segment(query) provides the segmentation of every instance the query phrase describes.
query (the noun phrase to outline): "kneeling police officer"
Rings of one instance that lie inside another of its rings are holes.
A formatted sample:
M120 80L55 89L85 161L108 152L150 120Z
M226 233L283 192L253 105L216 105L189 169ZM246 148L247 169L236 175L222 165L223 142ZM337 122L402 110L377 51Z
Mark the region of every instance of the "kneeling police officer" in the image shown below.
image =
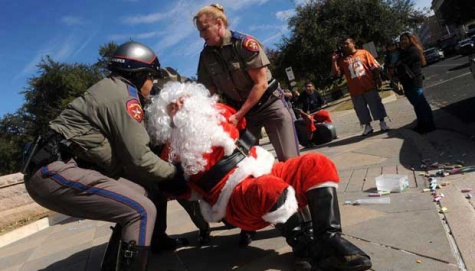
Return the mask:
M108 252L112 258L106 257L101 270L146 270L156 219L158 206L147 196L148 191L156 191L159 183L166 182L181 175L175 166L159 158L149 147L150 140L144 124L143 101L148 98L152 89L154 79L161 77L159 59L149 47L137 42L128 42L119 46L113 54L108 67L112 74L98 82L69 104L58 117L50 122L48 132L37 139L28 152L28 159L24 168L26 188L31 197L39 204L54 211L75 217L113 222L117 224L113 235L121 241L116 244L109 243ZM154 234L154 239L164 236L162 232L160 236Z

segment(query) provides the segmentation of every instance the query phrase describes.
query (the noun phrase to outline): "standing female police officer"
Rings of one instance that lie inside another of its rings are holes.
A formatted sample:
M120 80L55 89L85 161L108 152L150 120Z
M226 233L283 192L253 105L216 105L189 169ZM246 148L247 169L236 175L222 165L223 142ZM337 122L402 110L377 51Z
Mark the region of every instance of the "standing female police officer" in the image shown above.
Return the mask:
M251 36L228 30L228 22L222 6L217 4L202 7L193 18L201 37L205 42L205 46L201 53L198 68L198 81L206 86L212 94L217 94L238 111L228 120L235 125L245 116L247 121L247 129L258 138L263 125L279 159L283 161L299 155L298 143L294 130L293 119L280 97L282 93L278 89L278 82L273 78L267 67L270 63L260 43ZM245 246L250 242L253 234L242 231L240 245Z
M260 43L251 36L228 30L228 22L222 6L215 4L201 8L193 18L201 37L205 40L205 46L201 53L198 70L198 81L206 86L212 94L217 93L226 100L226 103L236 108L237 112L229 120L236 125L245 115L248 124L248 128L255 136L259 135L260 129L264 126L279 160L283 161L299 155L298 146L294 131L292 117L280 98L281 92L277 91L278 84L267 68L269 61Z
M117 270L146 270L151 240L157 211L155 205L146 195L145 187L173 178L176 172L175 166L161 159L150 150L149 145L150 140L143 122L144 114L140 99L149 97L153 84L153 77L160 77L160 65L157 57L153 51L145 45L135 42L128 42L118 47L114 53L108 67L113 72L110 76L98 82L69 104L56 119L50 122L49 131L35 153L27 170L26 187L31 197L42 206L61 213L77 217L115 222L122 228L122 239ZM119 177L130 177L134 182Z

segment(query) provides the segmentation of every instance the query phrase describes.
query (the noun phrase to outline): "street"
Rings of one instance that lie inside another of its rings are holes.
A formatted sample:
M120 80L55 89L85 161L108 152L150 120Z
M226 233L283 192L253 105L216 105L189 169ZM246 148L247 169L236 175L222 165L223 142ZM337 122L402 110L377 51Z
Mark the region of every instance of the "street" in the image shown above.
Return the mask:
M456 55L439 62L435 63L424 68L423 72L425 76L424 87L424 92L430 104L439 108L455 116L466 123L471 123L475 122L475 81L472 76L469 69L469 64L467 56Z

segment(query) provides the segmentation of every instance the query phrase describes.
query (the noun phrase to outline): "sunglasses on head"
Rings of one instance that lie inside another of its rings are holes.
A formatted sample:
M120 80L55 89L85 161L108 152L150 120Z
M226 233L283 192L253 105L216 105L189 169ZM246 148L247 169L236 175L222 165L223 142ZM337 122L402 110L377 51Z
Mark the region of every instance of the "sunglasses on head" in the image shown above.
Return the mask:
M215 3L211 4L210 5L210 6L215 8L221 11L224 11L224 7L222 5Z

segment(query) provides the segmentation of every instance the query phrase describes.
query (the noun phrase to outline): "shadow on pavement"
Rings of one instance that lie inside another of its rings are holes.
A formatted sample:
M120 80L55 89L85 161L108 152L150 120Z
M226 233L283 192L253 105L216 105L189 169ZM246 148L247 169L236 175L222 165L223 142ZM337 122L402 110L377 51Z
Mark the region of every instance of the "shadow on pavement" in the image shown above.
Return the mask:
M354 144L371 138L382 134L387 133L387 138L398 138L403 139L403 144L400 150L399 155L399 163L408 169L412 168L416 165L420 165L422 157L417 154L417 150L414 145L414 143L405 138L400 131L402 129L406 129L410 130L411 128L415 127L415 122L407 125L396 129L392 129L386 132L377 131L365 136L358 135L340 140L334 141L328 143L307 148L304 150L315 150L323 146L330 148L334 147Z
M475 97L471 97L471 98L466 99L449 105L444 107L442 107L439 109L446 111L451 114L459 118L464 122L467 123L471 123L475 122Z
M250 246L244 248L238 247L238 234L233 234L229 235L228 232L219 232L223 227L216 227L212 229L212 236L210 245L201 247L195 246L196 242L196 232L187 233L180 236L188 238L191 242L191 246L185 247L173 252L167 252L152 256L150 270L186 270L201 271L244 270L282 270L282 266L291 266L291 261L292 257L291 252L279 255L275 249L264 249L260 247L267 247L264 242L275 242L274 238L280 236L279 230L274 229L270 229L257 232L253 242ZM262 260L268 258L272 258L272 260ZM259 268L255 269L257 263Z
M467 68L471 65L470 64L467 59L467 63L466 63L462 65L457 66L450 69L447 71L454 71Z
M78 270L99 271L101 258L106 248L106 243L96 246L77 252L66 258L61 260L58 260L46 267L42 269L37 269L40 271L50 271L73 270Z
M468 56L458 55L454 57L453 56L453 60L457 60L460 59L465 58Z

